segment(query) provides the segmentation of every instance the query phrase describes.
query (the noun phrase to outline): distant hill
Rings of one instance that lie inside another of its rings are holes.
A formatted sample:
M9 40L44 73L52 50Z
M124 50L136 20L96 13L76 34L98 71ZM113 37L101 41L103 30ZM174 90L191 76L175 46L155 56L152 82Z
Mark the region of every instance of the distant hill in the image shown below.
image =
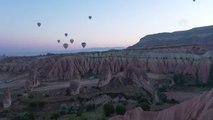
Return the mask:
M53 54L57 54L72 53L88 52L95 52L100 51L98 52L113 50L121 50L126 48L124 47L101 47L99 48L92 48L76 49L58 50L41 50L26 52L21 51L9 52L8 51L7 56L35 56L40 55ZM0 58L1 60L1 55Z
M213 46L213 24L212 26L208 26L195 28L188 30L184 31L180 31L169 33L160 33L156 34L148 35L140 39L140 41L134 45L128 48L129 49L139 49L161 47L166 47L179 46L196 45L209 46Z

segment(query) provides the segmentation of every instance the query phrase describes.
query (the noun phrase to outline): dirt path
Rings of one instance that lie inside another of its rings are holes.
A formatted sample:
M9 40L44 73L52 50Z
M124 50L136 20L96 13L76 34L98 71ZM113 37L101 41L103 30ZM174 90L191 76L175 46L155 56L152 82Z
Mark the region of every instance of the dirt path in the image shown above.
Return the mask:
M13 88L19 88L24 86L25 82L28 78L28 74L11 75L9 74L0 74L1 78L0 76L0 89L3 89L8 87Z
M56 82L46 83L42 83L42 84L41 86L34 89L32 90L37 92L42 91L53 90L65 88L69 87L70 83L69 81L65 81L61 82ZM94 79L96 80L82 80L81 82L81 86L83 87L85 86L90 87L97 86L99 79Z

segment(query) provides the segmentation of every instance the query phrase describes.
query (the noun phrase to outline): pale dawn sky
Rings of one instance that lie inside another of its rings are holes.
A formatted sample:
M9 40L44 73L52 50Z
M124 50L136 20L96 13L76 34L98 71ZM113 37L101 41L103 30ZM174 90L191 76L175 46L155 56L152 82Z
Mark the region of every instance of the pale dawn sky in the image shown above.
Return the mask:
M190 29L194 27L213 25L213 0L196 0L194 3L193 0L0 0L0 54L9 54L13 52L39 51L64 50L62 44L66 42L69 43L69 39L73 38L75 40L74 44L70 45L68 49L71 50L78 49L82 49L81 42L87 42L87 48L106 47L128 47L138 42L140 38L141 38L148 34L163 32L170 32L178 30L183 30ZM36 26L37 22L41 22L42 23L41 27ZM89 15L93 16L91 20L87 19ZM68 37L64 37L64 33L69 33ZM59 38L62 43L56 43Z

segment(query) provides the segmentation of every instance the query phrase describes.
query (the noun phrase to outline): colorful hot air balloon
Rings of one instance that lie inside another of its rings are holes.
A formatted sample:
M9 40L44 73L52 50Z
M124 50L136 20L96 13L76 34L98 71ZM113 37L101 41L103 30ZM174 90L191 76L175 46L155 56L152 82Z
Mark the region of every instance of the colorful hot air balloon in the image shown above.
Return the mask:
M60 40L57 40L58 43L60 43Z
M87 45L86 44L85 42L81 42L83 43L81 44L83 48Z
M64 43L63 46L66 50L68 48L68 44L66 43Z
M92 16L87 17L90 19L92 19Z
M41 25L40 21L39 23L38 21L37 26L40 27Z
M74 40L75 39L70 39L70 41L73 45Z
M67 33L64 34L66 38L68 35L68 33Z

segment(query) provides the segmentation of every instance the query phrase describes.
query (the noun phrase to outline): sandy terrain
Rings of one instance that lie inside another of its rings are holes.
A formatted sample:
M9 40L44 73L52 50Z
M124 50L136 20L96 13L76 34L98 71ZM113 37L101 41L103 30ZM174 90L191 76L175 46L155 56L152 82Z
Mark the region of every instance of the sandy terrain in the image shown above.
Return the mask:
M25 82L28 78L28 74L20 74L16 75L12 74L11 76L11 74L1 73L0 76L0 89L3 89L8 87L12 88L16 89L14 88L19 88L24 86Z
M70 87L68 86L70 85L69 81L65 81L61 82L56 82L46 83L42 83L42 84L41 86L34 89L32 90L34 91L38 91L36 92L40 91L53 90L64 88ZM81 82L81 86L83 87L85 86L90 87L97 86L99 79L95 79L93 80L82 80Z
M163 74L151 73L147 73L148 77L148 78L156 80L166 79L169 78L169 74L165 74L167 75Z

